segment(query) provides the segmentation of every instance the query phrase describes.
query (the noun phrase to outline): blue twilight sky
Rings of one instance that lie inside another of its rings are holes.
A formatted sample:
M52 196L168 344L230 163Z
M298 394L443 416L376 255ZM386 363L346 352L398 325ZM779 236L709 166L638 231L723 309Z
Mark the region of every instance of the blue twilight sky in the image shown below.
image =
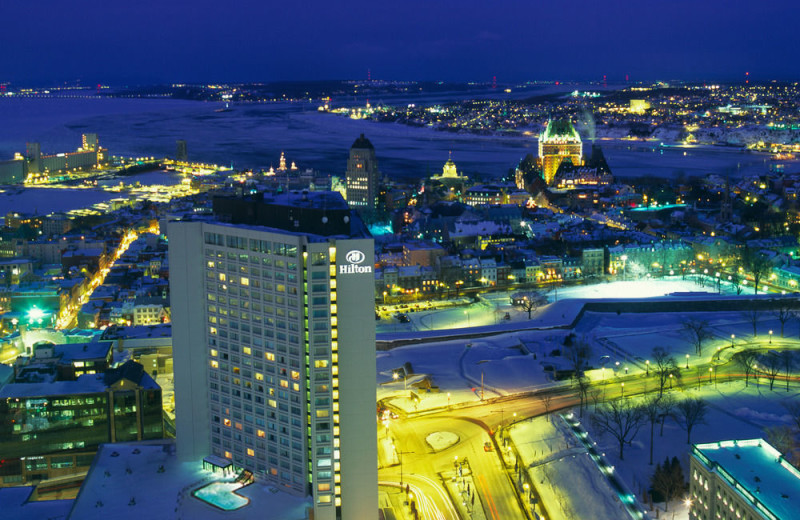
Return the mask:
M463 80L508 82L530 80L600 79L607 73L609 81L662 79L739 80L749 71L752 79L798 79L800 72L797 37L800 3L796 0L456 0L341 0L335 1L297 0L0 0L0 80L21 84L69 81L120 83L301 80L365 78L369 68L373 79Z

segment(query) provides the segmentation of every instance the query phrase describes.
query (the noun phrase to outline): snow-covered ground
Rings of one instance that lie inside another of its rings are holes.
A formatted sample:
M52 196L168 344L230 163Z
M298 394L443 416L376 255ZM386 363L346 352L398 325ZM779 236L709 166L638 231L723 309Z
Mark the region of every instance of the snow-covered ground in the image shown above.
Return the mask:
M666 294L700 290L693 282L680 280L644 282L622 282L559 290L559 300L538 311L531 322L517 310L510 326L524 322L544 329L508 332L472 339L453 339L405 346L378 353L378 398L389 398L394 405L412 411L479 401L481 377L488 396L512 394L552 384L552 367L567 367L564 358L555 354L570 333L592 345L590 377L599 382L644 372L656 345L672 353L682 370L708 361L719 351L728 356L732 340L738 350L745 346L799 348L798 323L787 323L785 338L780 338L780 321L770 312L761 312L754 337L752 322L740 312L615 313L586 312L573 329L551 327L571 324L583 305L586 298L662 297ZM692 431L692 443L764 437L766 427L791 424L783 403L797 399L800 389L795 384L788 393L781 382L771 392L765 377L758 384L738 382L711 384L705 381L698 387L675 386L674 397L679 400L689 396L702 396L709 404L706 420ZM624 518L612 512L615 502L601 506L610 508L608 516L582 515L577 508L589 497L565 498L558 491L568 489L571 496L576 492L575 478L588 479L583 494L594 490L593 500L605 501L601 472L593 467L587 455L571 452L571 434L555 429L547 434L550 423L533 421L525 424L537 424L533 431L512 429L512 437L518 449L532 451L531 462L551 449L565 456L530 471L547 502L547 493L565 518ZM593 407L585 411L584 426L634 495L645 505L649 501L645 494L655 465L649 465L649 425L642 427L630 446L626 446L624 460L619 459L615 439L595 433L588 419ZM680 460L686 477L689 471L687 435L673 419L665 420L663 437L657 427L654 446L654 464L675 456ZM694 346L681 331L686 319L707 320L715 337L707 341L699 357ZM503 295L494 296L470 307L470 319L492 321L496 310L508 305ZM417 390L419 401L408 400L403 385L413 388L426 377L439 391ZM411 363L415 374L406 381L392 379L392 371L407 362ZM688 509L678 498L669 505L669 514L680 520L688 517ZM462 308L436 311L455 320L464 315ZM418 324L425 313L415 313L414 319Z
M482 294L478 303L466 303L471 300L464 299L465 304L456 306L412 312L395 305L379 306L388 309L382 315L382 319L375 324L378 334L394 334L415 331L457 329L502 324L507 321L503 319L507 312L511 322L528 322L528 313L511 305L510 295L521 291L517 289L508 290ZM547 294L548 301L553 302L572 299L644 298L663 296L672 293L699 292L716 294L716 287L701 284L692 279L682 279L678 276L655 279L646 279L635 281L618 281L587 285L571 286L550 290ZM410 319L410 323L401 323L391 315L396 312L405 312ZM732 295L736 294L731 286L723 284L721 288L723 294ZM542 309L533 313L532 318L535 323L541 319ZM749 294L753 291L745 286L743 294Z
M259 482L237 489L237 493L254 502L234 511L223 511L192 496L192 491L213 481L227 480L218 475L203 469L201 462L179 463L174 453L174 446L167 441L152 443L128 443L103 445L98 452L91 471L84 482L71 513L72 518L109 518L118 519L167 518L184 519L205 518L224 518L230 520L253 518L260 511L270 511L275 519L300 520L306 518L305 511L309 503L302 498L296 497Z
M548 518L552 520L568 520L582 518L607 519L620 519L627 518L624 507L605 477L598 469L587 452L558 416L553 415L549 418L540 417L518 423L510 431L511 441L520 458L522 468L526 470L549 514Z

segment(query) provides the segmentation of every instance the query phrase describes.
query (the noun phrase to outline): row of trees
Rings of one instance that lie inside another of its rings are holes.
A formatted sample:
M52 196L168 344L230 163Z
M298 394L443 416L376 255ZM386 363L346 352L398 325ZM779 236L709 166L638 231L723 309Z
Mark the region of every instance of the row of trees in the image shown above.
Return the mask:
M649 464L653 464L654 438L655 427L660 425L660 436L663 436L664 423L667 417L671 418L683 429L687 432L687 444L691 444L691 435L694 428L700 424L704 424L708 409L706 402L700 398L688 398L678 401L669 395L643 397L642 399L624 398L612 400L595 407L591 420L595 430L602 434L609 434L618 442L620 460L624 460L624 445L629 445L642 427L649 424L650 430L650 451Z

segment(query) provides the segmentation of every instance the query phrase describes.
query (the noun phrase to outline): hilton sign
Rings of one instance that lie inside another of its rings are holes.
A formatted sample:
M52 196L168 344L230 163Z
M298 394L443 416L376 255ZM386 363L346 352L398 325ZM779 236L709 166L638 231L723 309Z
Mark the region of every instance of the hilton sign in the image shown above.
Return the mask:
M366 257L362 251L356 250L350 250L345 256L345 260L350 264L343 265L339 265L339 274L349 274L372 273L372 265L360 265L365 261Z

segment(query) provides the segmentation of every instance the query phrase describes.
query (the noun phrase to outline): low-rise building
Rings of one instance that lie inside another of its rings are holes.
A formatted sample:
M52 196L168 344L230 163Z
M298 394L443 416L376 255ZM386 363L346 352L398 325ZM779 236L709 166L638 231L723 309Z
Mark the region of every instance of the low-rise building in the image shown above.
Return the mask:
M96 450L103 443L163 438L161 389L140 364L129 361L119 367L100 374L85 374L72 381L57 381L45 383L10 383L0 389L0 448L4 461L0 468L0 485L19 485L83 471L90 466Z
M745 520L758 519L779 520L795 518L800 510L800 472L785 460L778 451L763 439L733 440L693 445L690 457L690 496L691 508L688 517L693 520Z

